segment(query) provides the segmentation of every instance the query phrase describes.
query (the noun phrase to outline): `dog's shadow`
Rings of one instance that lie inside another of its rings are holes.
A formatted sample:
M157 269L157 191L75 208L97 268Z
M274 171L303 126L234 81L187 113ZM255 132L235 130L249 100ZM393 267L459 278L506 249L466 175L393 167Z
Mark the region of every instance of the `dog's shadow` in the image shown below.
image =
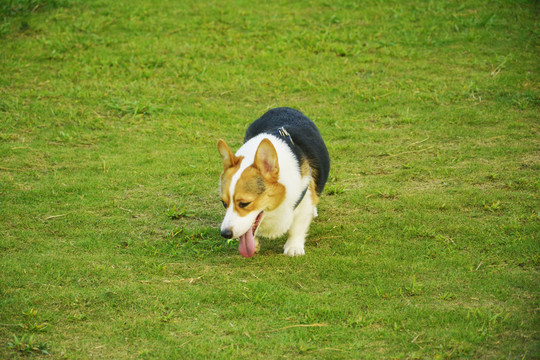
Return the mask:
M259 251L258 254L263 255L279 255L283 253L283 246L287 238L283 237L278 237L280 238L272 239L262 239L260 240L261 246Z

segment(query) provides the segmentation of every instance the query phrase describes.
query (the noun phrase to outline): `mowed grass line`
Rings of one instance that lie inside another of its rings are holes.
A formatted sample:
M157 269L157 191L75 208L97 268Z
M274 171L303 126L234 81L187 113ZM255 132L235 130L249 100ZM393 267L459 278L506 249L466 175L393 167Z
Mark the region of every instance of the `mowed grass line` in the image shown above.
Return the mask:
M0 279L0 357L17 358L32 354L54 358L295 358L364 359L395 358L537 358L540 352L538 335L539 255L538 237L539 100L537 4L528 1L460 2L399 1L275 2L253 4L249 2L101 1L19 1L0 6ZM217 230L223 213L218 197L220 161L215 145L219 137L238 149L247 125L275 105L297 107L317 123L327 143L332 159L332 173L309 236L304 258L282 256L283 239L263 242L260 255L244 260L236 251L237 243L221 239Z

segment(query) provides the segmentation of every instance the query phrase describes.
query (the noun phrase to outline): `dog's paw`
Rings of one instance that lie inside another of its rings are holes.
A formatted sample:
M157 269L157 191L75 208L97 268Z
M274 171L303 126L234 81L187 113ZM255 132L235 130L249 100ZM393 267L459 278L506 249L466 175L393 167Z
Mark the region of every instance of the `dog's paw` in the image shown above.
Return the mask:
M291 247L285 247L284 250L284 254L292 257L296 256L300 256L305 255L305 252L303 247L289 246Z

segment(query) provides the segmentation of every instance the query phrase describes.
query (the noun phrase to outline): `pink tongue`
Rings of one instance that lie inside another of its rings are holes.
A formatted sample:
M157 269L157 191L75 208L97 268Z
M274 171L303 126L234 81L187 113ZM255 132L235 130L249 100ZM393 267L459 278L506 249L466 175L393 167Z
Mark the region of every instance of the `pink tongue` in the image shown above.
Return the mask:
M255 251L255 244L253 231L253 227L251 227L245 234L240 237L239 251L242 256L247 257L251 257L254 255Z

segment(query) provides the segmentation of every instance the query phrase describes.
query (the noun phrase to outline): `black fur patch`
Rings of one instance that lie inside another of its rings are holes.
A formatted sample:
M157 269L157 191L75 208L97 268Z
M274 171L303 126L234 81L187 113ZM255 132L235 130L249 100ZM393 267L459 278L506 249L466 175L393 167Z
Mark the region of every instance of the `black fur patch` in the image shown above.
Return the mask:
M261 133L266 133L281 137L279 130L282 126L288 133L291 141L285 138L284 139L297 159L299 166L305 157L313 171L317 194L321 194L329 175L330 167L330 160L327 148L317 127L312 121L299 111L291 108L282 107L280 108L271 109L249 126L245 134L244 143Z

